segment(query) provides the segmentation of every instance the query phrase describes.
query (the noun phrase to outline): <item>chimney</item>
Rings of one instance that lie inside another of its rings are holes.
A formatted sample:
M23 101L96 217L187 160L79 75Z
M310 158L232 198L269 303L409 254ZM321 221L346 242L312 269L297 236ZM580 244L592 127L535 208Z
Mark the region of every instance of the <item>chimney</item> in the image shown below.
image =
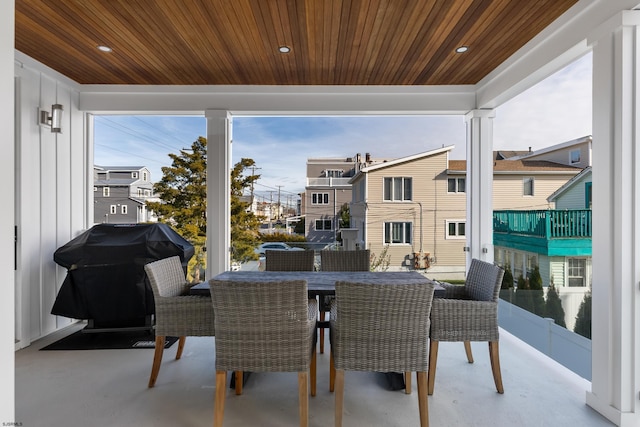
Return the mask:
M365 161L366 163L370 163L371 159L371 157L370 153L366 153L365 156Z
M529 147L529 153L533 152L532 151L531 147Z

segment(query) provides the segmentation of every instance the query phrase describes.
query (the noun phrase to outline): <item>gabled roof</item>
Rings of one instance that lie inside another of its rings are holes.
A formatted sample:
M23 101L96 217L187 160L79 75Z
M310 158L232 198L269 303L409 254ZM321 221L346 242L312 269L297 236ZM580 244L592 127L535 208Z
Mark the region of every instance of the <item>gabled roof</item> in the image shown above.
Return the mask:
M538 150L532 151L528 151L521 155L509 158L511 160L517 160L549 153L555 151L565 149L570 147L592 142L592 136L588 135L572 140L551 146Z
M146 166L102 166L94 165L94 169L98 169L102 171L113 171L124 172L129 171L134 172L139 171L143 169L147 169Z
M547 202L552 202L564 193L573 187L578 182L584 177L592 173L592 167L590 166L585 168L579 173L570 179L547 198Z
M409 162L421 159L427 157L446 152L450 151L455 147L452 145L437 149L408 156L399 158L365 167L361 169L361 172L364 173L393 166L400 164Z
M537 160L495 160L493 167L494 173L498 174L515 173L552 173L556 172L563 173L577 173L582 169L575 167L561 164L549 161ZM450 160L449 163L448 173L455 173L466 172L466 160Z

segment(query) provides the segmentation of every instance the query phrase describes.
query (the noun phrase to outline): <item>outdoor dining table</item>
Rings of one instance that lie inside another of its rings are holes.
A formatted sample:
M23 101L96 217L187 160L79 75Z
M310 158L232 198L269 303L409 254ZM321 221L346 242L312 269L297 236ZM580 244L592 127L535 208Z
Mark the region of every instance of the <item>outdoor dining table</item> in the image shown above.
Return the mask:
M252 281L307 280L308 297L335 295L335 285L336 281L367 282L375 282L388 284L434 282L435 286L434 296L444 293L444 289L435 282L416 271L387 271L381 272L361 271L349 272L343 271L339 272L319 271L287 271L283 272L273 271L226 271L217 275L213 279L223 280ZM191 287L190 295L210 295L209 281L205 281Z
M415 271L388 271L382 272L360 271L353 272L305 271L288 271L284 272L272 271L226 271L217 275L213 279L235 281L255 281L260 282L286 280L306 280L309 298L335 295L335 285L337 281L364 282L386 284L417 283L435 283L434 296L443 296L444 288L440 286L438 282L434 281ZM210 288L209 281L196 284L190 288L190 295L210 296ZM392 390L404 389L404 381L401 373L386 373ZM329 321L317 322L318 328L329 328ZM231 388L235 379L232 375Z

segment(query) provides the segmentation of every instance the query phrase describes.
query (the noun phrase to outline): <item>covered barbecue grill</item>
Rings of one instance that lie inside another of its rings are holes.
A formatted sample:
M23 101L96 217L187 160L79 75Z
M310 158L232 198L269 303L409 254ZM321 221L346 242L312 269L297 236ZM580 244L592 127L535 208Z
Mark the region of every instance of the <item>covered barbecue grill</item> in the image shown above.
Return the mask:
M89 320L88 328L103 329L141 327L150 326L151 316L154 312L153 294L144 269L146 263L176 255L180 256L184 269L194 253L194 246L186 240L166 224L155 223L151 224L98 224L55 251L54 261L67 269L67 274L54 303L51 314L72 318Z

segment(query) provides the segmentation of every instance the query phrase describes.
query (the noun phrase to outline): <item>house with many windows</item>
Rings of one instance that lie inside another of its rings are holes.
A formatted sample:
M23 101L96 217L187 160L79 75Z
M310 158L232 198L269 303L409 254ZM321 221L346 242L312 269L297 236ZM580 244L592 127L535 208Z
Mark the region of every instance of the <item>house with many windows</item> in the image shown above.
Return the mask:
M334 242L338 239L339 223L339 213L343 205L350 203L352 199L350 179L364 166L383 161L382 159L372 159L368 152L363 158L360 153L352 157L334 158L307 158L305 192L301 194L301 204L305 218L305 234L308 242L329 243Z
M150 172L145 166L94 166L94 223L115 223L119 224L148 222L154 220L154 216L146 207L146 202L151 200L153 196L153 185L150 179Z
M390 261L389 269L427 269L432 277L455 278L464 274L466 233L466 160L449 160L451 146L364 167L352 179L351 228L357 228L360 244L379 256L385 251ZM524 152L498 151L493 155L493 209L533 210L553 207L547 198L582 170L580 166L552 161L562 158L557 153L558 149L583 152L582 159L589 158L590 137L541 150L548 154L548 158L534 151ZM523 263L517 268L533 268Z

